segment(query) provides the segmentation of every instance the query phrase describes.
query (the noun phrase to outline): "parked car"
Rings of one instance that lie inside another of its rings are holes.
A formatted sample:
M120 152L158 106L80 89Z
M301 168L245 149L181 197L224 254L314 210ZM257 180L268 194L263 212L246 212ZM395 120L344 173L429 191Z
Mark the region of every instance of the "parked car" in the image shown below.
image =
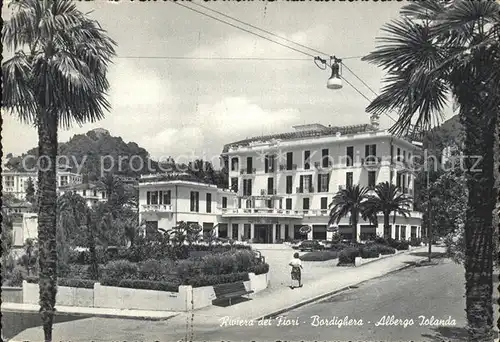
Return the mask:
M303 241L298 247L299 250L302 251L307 251L322 250L326 248L316 240L306 240L308 241Z

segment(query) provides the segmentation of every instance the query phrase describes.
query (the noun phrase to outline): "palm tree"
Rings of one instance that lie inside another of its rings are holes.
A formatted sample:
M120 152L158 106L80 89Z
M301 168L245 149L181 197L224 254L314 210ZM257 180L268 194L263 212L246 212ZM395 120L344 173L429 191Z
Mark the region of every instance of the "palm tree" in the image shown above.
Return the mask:
M367 193L369 189L358 185L347 185L347 187L338 191L334 197L332 203L328 206L331 207L329 225L334 224L338 224L342 218L350 215L350 223L352 227L352 241L355 242L358 240L357 227L360 215L365 216L366 208L364 203L367 198Z
M98 120L104 117L104 110L111 108L105 96L109 86L106 76L107 67L115 53L114 48L115 44L97 22L78 10L74 2L62 0L20 0L10 2L8 7L12 9L11 18L3 24L2 45L14 52L14 56L2 63L3 85L2 107L18 117L24 122L35 125L38 131L40 166L38 174L39 199L38 234L40 249L40 311L43 323L45 341L52 341L52 327L56 294L56 197L56 159L58 143L57 134L59 126L68 127L74 122L81 124Z
M378 213L382 213L384 221L384 238L389 238L392 236L386 236L390 229L390 215L394 212L393 223L394 225L396 214L407 218L410 214L410 210L408 209L412 204L412 198L402 193L399 187L388 182L384 182L376 185L374 189L374 195L368 196L368 199L364 203L366 210L364 213L365 217L368 217L377 222L376 218Z
M376 116L395 109L399 115L398 121L390 130L396 134L404 134L410 131L427 131L441 117L450 92L452 95L465 131L464 156L481 156L481 163L472 171L476 158L466 158L465 162L469 195L465 226L466 250L466 308L470 341L492 341L492 288L493 232L492 215L495 203L493 162L494 150L494 134L500 108L500 7L498 3L460 0L415 2L402 8L402 17L383 28L387 36L381 39L381 45L364 59L381 67L387 74L387 84L380 95L368 106L367 111Z

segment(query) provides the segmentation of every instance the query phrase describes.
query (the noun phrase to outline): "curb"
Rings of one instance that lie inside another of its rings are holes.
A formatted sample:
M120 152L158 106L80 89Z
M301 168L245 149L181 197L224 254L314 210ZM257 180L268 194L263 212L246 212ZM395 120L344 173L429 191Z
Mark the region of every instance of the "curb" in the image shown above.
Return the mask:
M168 320L180 314L176 314L171 315L162 317L142 316L130 316L115 314L86 313L76 312L57 311L57 307L54 315L59 316L67 315L76 316L82 316L86 318L95 318L93 317L102 318L107 318L128 319L135 320L156 321L163 321ZM30 310L10 309L6 309L2 308L2 312L21 313L39 313L39 310ZM12 342L16 342L11 340L10 340Z
M408 264L400 267L396 269L379 276L364 280L355 284L349 285L337 290L330 291L324 294L320 295L314 297L281 309L272 312L258 317L252 320L256 321L266 319L271 319L285 312L287 312L306 305L317 301L326 297L338 294L347 290L355 288L369 281L380 278L399 271L416 266L412 264Z

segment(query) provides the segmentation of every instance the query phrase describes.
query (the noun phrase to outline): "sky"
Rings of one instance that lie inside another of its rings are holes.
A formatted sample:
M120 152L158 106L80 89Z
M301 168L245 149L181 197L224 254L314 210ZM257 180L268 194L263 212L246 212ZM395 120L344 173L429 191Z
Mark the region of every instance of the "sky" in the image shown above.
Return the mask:
M293 125L318 123L335 126L369 123L369 116L365 111L368 101L346 83L341 90L328 90L325 85L330 73L317 67L311 57L209 18L169 1L148 2L126 1L111 2L103 0L77 3L83 12L94 11L89 15L96 19L117 43L117 56L109 70L110 91L109 96L112 108L101 121L59 131L59 141L66 141L76 134L81 134L95 128L105 128L114 136L121 136L125 142L134 141L144 148L156 159L212 157L220 154L224 144L254 136L291 131ZM195 1L200 4L303 45L344 59L343 63L376 92L380 91L384 74L378 67L359 60L363 56L374 50L383 25L398 17L398 11L404 2L272 2L260 1L243 2ZM15 117L3 114L2 142L4 154L11 153L18 155L37 145L36 128L20 123ZM268 35L188 2L180 3L316 56L318 53ZM376 95L344 68L341 74L370 100ZM281 58L290 60L243 60L189 59L189 58ZM389 128L393 121L385 115L380 120L381 128ZM182 57L185 59L169 59L164 57ZM448 110L446 119L452 115Z

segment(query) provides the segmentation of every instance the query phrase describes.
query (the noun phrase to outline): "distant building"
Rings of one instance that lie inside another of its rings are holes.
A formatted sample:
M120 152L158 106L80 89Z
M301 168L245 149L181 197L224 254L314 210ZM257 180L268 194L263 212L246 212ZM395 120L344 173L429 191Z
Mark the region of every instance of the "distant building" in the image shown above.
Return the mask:
M3 206L7 212L7 213L12 214L16 214L29 213L32 209L32 204L26 201L18 201L20 202L6 204L4 203L3 202Z
M29 238L34 240L38 239L38 228L37 213L23 213L19 214L13 214L13 248L20 248L24 246L25 241Z
M26 197L26 191L29 179L31 178L36 192L38 185L38 172L24 172L9 170L2 172L3 192L13 194L17 199L24 200ZM77 173L72 172L70 168L66 167L58 168L56 175L57 179L57 187L62 187L73 184L78 184L82 182L82 175Z
M75 184L62 187L59 188L59 195L62 195L68 192L72 192L77 194L81 196L86 202L89 207L93 206L99 202L107 201L107 194L105 190L97 185L92 183L83 183L81 184Z

